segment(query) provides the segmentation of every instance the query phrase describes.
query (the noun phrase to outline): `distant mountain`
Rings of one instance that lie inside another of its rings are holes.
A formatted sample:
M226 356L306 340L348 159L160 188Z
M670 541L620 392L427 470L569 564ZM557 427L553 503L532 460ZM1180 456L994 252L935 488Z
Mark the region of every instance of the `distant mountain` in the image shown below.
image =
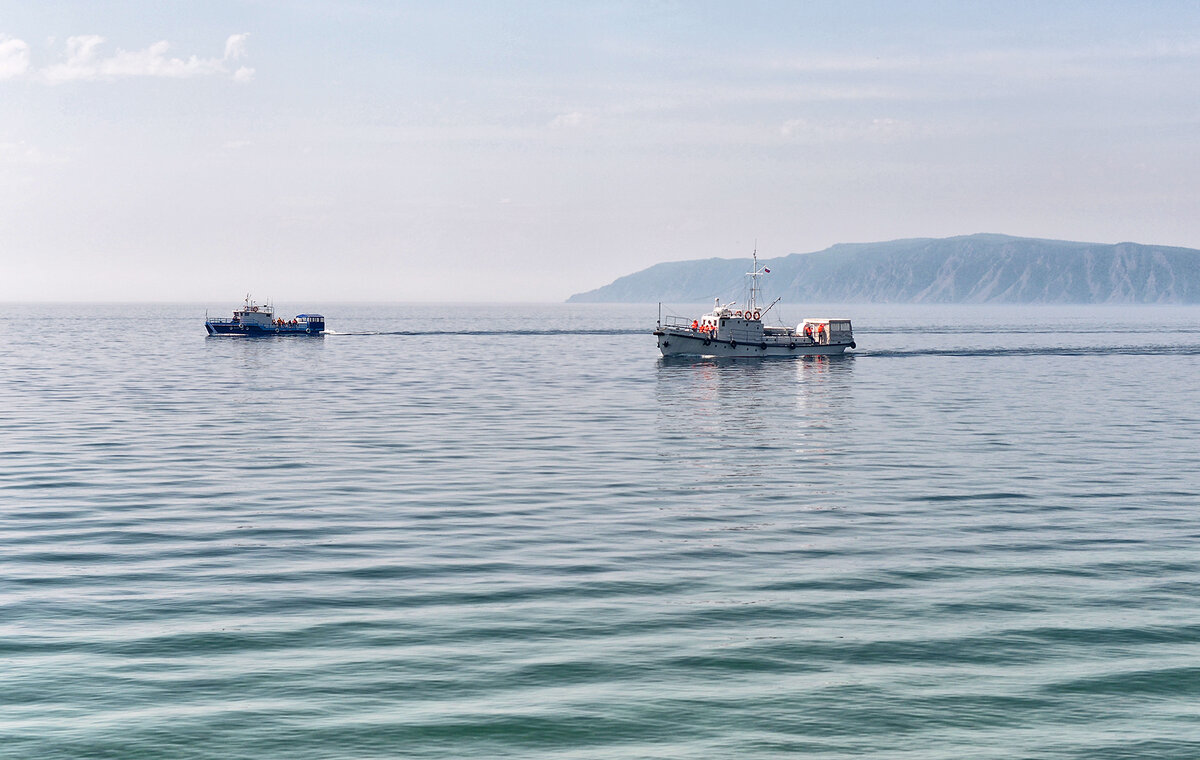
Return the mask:
M978 234L941 239L911 239L861 244L839 244L822 251L761 261L772 270L764 287L769 296L782 296L787 302L1044 303L1200 303L1200 250L1128 243L1103 244L1023 238L994 234ZM660 263L596 289L569 297L568 302L696 302L743 293L744 273L749 271L750 259L713 259Z

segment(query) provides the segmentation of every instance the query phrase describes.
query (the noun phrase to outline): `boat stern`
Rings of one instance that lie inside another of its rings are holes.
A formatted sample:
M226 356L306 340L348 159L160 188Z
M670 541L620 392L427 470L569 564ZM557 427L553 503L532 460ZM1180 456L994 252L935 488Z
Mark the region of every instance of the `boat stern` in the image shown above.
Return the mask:
M325 324L324 317L319 314L299 314L295 319L298 325L304 327L304 331L308 334L319 334L325 331Z

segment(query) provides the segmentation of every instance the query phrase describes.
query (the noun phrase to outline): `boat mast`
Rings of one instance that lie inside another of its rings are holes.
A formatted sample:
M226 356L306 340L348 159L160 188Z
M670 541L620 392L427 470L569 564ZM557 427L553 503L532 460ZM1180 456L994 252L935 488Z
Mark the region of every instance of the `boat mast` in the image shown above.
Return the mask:
M761 297L761 288L759 282L759 278L763 275L763 270L759 268L757 261L757 247L755 242L752 272L746 274L752 278L752 283L750 292L749 307L750 311L755 311L758 307L758 303Z

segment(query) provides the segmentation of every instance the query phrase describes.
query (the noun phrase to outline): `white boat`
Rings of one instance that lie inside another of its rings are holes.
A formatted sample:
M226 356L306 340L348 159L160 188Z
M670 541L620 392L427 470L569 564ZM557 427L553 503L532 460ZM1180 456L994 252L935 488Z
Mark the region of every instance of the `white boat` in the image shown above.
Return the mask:
M669 315L664 319L661 309L655 333L662 356L747 357L776 357L822 355L841 355L848 349L856 348L850 319L805 319L793 328L786 326L765 326L762 318L778 303L778 299L765 308L758 306L761 295L759 279L770 271L767 267L759 267L755 250L752 271L746 274L751 278L749 305L740 309L735 301L722 305L717 298L713 311L693 319Z

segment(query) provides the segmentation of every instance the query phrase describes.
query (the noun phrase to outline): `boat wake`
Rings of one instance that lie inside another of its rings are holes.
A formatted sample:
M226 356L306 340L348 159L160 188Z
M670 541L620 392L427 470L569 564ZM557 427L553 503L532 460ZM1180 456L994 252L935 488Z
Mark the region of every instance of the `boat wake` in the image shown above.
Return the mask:
M590 336L648 335L651 331L645 328L633 329L566 329L464 330L365 331L345 332L326 330L324 334L331 336L560 336Z
M1049 326L989 326L971 325L963 326L929 325L928 326L876 327L869 330L872 335L966 335L1007 334L1036 335L1071 334L1094 334L1094 328L1083 326L1079 327ZM1146 328L1141 325L1115 325L1104 328L1108 334L1144 334ZM1175 326L1173 325L1159 333L1188 334L1200 334L1200 327Z
M860 357L895 357L900 358L930 356L957 357L1028 356L1110 356L1114 355L1137 356L1200 356L1200 345L1129 345L1125 346L1097 346L1079 347L1063 346L963 349L948 349L876 350L859 350L853 353Z
M1134 345L1120 346L1042 346L967 348L890 349L858 349L845 355L866 358L898 358L932 356L949 357L1089 356L1116 355L1139 356L1200 356L1200 344L1186 344ZM324 335L334 337L397 336L402 337L472 337L607 336L646 335L646 329L561 329L467 330L442 331L437 330L357 331L348 332L325 330Z

